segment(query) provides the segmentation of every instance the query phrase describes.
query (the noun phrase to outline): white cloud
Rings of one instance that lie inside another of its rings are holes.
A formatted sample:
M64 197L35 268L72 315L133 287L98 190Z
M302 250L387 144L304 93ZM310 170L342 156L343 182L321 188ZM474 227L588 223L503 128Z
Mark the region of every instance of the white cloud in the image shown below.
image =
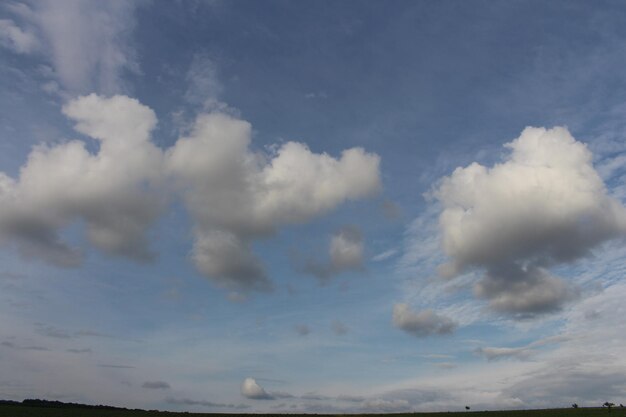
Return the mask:
M512 151L506 161L491 168L474 163L464 168L457 168L451 176L444 178L433 194L443 206L440 219L444 251L451 260L439 270L444 276L454 277L474 268L485 269L486 273L475 287L476 294L489 300L494 309L520 316L527 316L559 309L567 301L577 297L577 290L560 278L550 274L547 268L556 264L571 262L589 254L591 250L604 242L624 235L626 231L626 209L616 200L608 195L602 180L592 165L592 155L585 145L575 140L565 128L526 128L520 137L505 146Z
M37 29L37 33L42 37L37 41L46 47L39 49L48 53L56 75L64 88L73 95L94 91L107 94L117 93L124 90L123 71L137 71L138 67L130 41L130 35L135 25L134 12L138 2L95 2L84 0L45 0L33 3L32 8L24 5L12 8L14 12L18 12L24 20ZM35 40L26 40L22 35L21 39L23 52L33 52Z
M424 310L416 313L410 310L408 305L400 303L395 305L393 311L393 322L394 326L408 333L418 337L422 337L435 334L447 334L453 332L457 324L447 317L438 315L431 310Z
M330 245L330 255L331 263L335 269L341 270L356 269L361 268L363 261L363 238L359 229L352 227L345 227L332 237Z
M268 289L267 279L261 264L249 250L253 240L271 235L280 226L292 223L300 223L327 212L347 200L356 200L377 192L380 187L378 155L369 154L358 148L347 149L338 160L325 154L314 154L302 143L288 142L278 149L275 155L265 155L252 152L249 148L251 141L251 127L249 123L226 114L217 112L199 116L189 136L181 139L167 153L167 167L178 188L183 190L185 202L195 221L194 229L196 240L193 256L198 268L221 285L236 290ZM338 254L338 259L349 263L354 261L353 252L350 259Z
M372 261L377 262L381 262L390 258L396 255L398 251L396 250L398 249L390 249L376 255L372 257Z
M374 193L380 188L379 157L357 148L347 149L339 159L323 154L314 154L303 143L287 142L272 156L250 151L251 127L247 122L219 112L199 115L190 136L179 139L174 146L164 152L151 142L150 135L157 122L154 112L136 100L123 96L104 98L93 94L70 101L63 109L65 115L76 122L75 130L99 141L98 150L89 152L82 141L74 140L54 146L39 146L34 149L16 179L0 173L0 242L15 244L24 256L42 258L57 265L74 266L80 263L81 252L61 239L61 231L77 220L84 222L87 238L92 245L109 254L126 256L138 260L150 260L154 255L148 247L147 231L162 211L165 200L173 195L181 195L193 219L194 243L191 256L198 270L220 286L235 291L270 290L271 285L263 266L250 249L254 240L270 236L276 229L287 224L303 222L327 212L347 200L356 200ZM360 259L359 242L346 230L340 234L333 246L334 260L343 267L348 267Z
M211 110L214 106L218 104L218 100L223 88L218 76L218 68L214 61L205 53L196 53L193 57L188 71L186 75L186 80L189 85L184 97L187 102L195 107L204 108L204 110Z
M93 245L107 253L125 256L139 260L148 260L152 258L145 232L159 214L160 198L148 190L150 183L158 181L160 173L161 153L149 140L149 136L157 121L153 111L134 100L120 95L107 100L91 94L73 101L63 108L65 115L76 121L76 130L98 140L100 145L96 154L89 153L83 142L75 140L51 147L42 145L33 149L26 164L21 168L19 178L13 179L0 172L0 199L3 209L0 219L0 241L15 243L23 255L38 257L62 266L73 266L80 262L80 252L61 240L59 231L79 219L85 222L87 238Z
M0 44L18 53L27 54L31 53L38 49L40 45L38 40L34 33L20 29L11 19L0 19Z
M275 398L269 394L257 383L255 379L251 378L246 378L243 382L241 386L241 394L245 397L250 399L263 400L270 400Z

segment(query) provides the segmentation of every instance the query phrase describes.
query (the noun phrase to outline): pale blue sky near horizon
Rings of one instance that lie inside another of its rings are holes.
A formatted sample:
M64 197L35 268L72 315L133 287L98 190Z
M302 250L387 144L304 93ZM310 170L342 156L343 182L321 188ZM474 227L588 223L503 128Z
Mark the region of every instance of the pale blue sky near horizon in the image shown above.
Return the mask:
M382 412L525 408L596 404L626 396L623 311L626 220L625 193L626 5L613 1L392 1L257 1L116 2L4 1L0 11L0 398L20 400L33 397L153 409L216 412ZM135 126L149 122L152 113L157 121L147 140L157 148L150 158ZM105 147L123 136L126 152L105 155ZM176 165L185 145L197 146L189 161ZM87 158L67 147L70 140L83 142ZM241 139L245 144L232 159L224 150ZM212 134L193 129L206 119ZM281 160L295 160L284 178ZM137 125L126 121L125 114L137 114ZM145 241L154 258L142 258ZM453 216L461 208L466 224ZM232 126L251 131L237 136Z

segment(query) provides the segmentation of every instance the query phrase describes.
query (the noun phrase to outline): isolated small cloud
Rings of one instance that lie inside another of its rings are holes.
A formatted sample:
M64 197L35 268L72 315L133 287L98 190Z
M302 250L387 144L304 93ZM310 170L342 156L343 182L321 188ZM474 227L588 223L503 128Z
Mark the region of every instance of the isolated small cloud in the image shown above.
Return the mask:
M353 226L346 226L333 236L330 245L330 254L331 264L336 270L340 270L358 269L362 267L363 259L363 237L360 229Z
M166 382L162 381L147 381L142 384L143 389L144 388L149 389L171 389L170 385Z
M490 361L513 358L514 359L525 360L537 353L537 348L539 348L560 343L569 340L569 337L562 335L558 335L537 340L524 346L516 347L481 347L476 349L474 353L485 358Z
M349 329L345 324L338 320L334 320L336 321L333 321L331 326L333 333L340 336L348 333Z
M390 220L395 220L399 219L402 215L402 210L400 206L396 203L390 200L385 200L381 205L381 209L384 217Z
M304 272L314 275L323 283L327 282L331 277L340 273L351 270L363 270L364 246L362 233L359 228L352 226L345 226L332 236L329 246L328 261L324 262L313 260L309 260L303 267Z
M304 324L299 324L295 326L294 325L294 329L299 336L304 336L308 335L311 331L310 327L308 325Z
M485 358L490 361L513 358L523 360L527 359L536 352L530 348L522 347L517 348L497 347L482 347L475 350L476 354Z
M626 235L626 210L620 202L608 194L601 178L592 165L592 155L585 145L575 140L565 128L548 129L540 128L526 128L518 138L504 146L512 151L505 161L490 168L474 163L464 168L457 168L451 176L444 178L433 194L444 207L439 218L444 250L451 261L440 267L442 276L452 278L475 268L486 270L485 274L475 287L475 295L489 300L491 308L520 317L526 317L559 309L568 301L578 297L577 289L547 270L552 266L575 261L590 254L592 249L609 240Z
M453 369L457 367L457 364L452 362L438 362L433 364L435 365L435 366L441 369Z
M117 364L99 364L96 366L104 368L121 369L134 369L135 367L136 366Z
M90 348L69 348L65 350L70 353L81 354L88 353L92 353L92 349Z
M393 257L394 256L398 253L397 249L390 249L388 250L380 253L372 257L371 260L375 262L380 262L388 259Z
M423 310L417 313L410 310L409 305L400 303L395 305L393 311L393 325L398 328L408 333L418 337L423 337L431 335L440 335L452 333L457 327L456 323L450 319L444 316L438 315L431 310Z
M36 325L36 331L40 334L48 337L62 339L68 339L72 337L66 330L56 328L52 326L47 326L39 324L40 325Z
M271 400L275 398L268 393L257 383L255 379L251 378L246 378L243 382L241 386L241 394L245 397L250 399L261 400Z

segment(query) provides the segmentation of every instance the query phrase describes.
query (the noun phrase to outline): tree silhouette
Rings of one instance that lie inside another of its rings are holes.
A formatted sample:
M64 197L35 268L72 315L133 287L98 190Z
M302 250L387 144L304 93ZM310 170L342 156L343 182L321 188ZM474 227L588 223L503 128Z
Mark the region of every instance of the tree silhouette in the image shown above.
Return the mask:
M612 408L615 404L611 402L609 402L608 401L604 403L603 406L604 407L608 408L608 411L611 412Z
M577 409L579 407L577 403L573 403L572 406L573 408Z

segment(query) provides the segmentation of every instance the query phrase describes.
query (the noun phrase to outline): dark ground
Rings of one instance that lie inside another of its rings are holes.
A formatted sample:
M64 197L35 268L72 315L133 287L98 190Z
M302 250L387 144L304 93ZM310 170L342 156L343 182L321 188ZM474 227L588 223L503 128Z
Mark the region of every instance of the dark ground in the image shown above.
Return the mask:
M113 409L81 408L72 408L36 407L24 405L14 405L0 404L0 417L158 417L235 417L242 416L247 417L256 416L252 414L226 414L204 413L187 413ZM615 408L610 412L605 408L570 408L566 409L528 410L504 411L475 411L403 414L368 414L367 417L389 416L396 417L458 417L462 416L471 417L572 417L626 417L626 409ZM277 414L281 416L314 416L311 414L306 415L290 414ZM272 414L258 414L258 416L272 416ZM331 416L329 415L317 415L321 416Z

